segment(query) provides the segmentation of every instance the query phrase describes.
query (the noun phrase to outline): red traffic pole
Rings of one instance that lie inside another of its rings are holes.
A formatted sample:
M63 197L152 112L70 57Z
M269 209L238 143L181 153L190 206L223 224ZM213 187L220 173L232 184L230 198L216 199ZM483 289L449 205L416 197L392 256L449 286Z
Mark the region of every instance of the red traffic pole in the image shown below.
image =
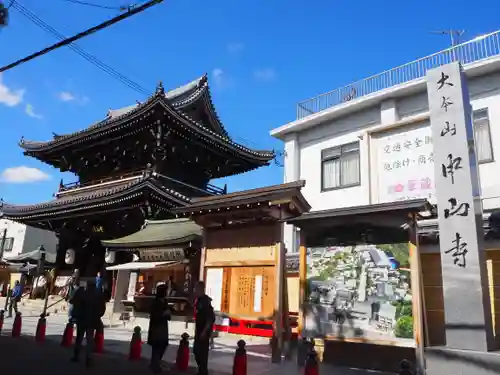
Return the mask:
M104 327L102 323L99 326L96 330L94 338L94 352L97 353L103 353L104 347Z
M4 310L0 310L0 335L1 333L3 328L4 322L4 314L5 314Z
M131 339L130 345L129 356L129 360L133 361L141 359L142 351L142 350L141 327L137 326L134 328L134 332Z
M186 332L182 334L177 353L176 360L176 369L183 372L187 370L188 369L189 361L189 336Z
M319 375L319 365L317 357L317 352L312 347L308 355L304 370L304 375Z
M400 370L398 374L399 375L413 375L412 367L413 367L411 362L405 359L403 359L400 363Z
M233 365L233 375L247 375L247 361L246 346L246 342L243 340L239 340L237 344L237 348L235 352L234 360Z
M46 332L46 318L44 313L42 313L38 321L35 334L35 341L41 343L45 342Z
M71 321L69 322L68 322L64 330L62 338L61 345L63 347L68 347L72 346L73 341L74 327L73 323Z
M14 338L20 337L22 328L22 320L21 313L19 312L17 312L14 319L13 326L11 334L12 337L16 337Z

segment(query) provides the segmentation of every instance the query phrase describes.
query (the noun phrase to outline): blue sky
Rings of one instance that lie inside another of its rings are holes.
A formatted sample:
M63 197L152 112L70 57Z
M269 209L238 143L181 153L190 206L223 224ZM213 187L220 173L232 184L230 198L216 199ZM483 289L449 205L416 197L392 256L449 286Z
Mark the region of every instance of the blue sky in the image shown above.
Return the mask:
M78 45L129 78L152 91L161 79L166 88L174 88L208 72L217 111L234 140L254 148L283 150L283 143L268 136L270 130L295 119L295 105L299 101L446 48L450 45L449 37L431 34L430 31L453 28L467 30L466 39L500 29L497 0L464 1L422 0L415 2L388 0L381 1L365 0L318 0L311 2L292 0L211 0L166 0L165 2L129 19L80 41ZM0 76L0 124L1 128L0 195L7 202L23 204L50 200L62 175L57 171L23 155L17 144L21 136L33 140L47 140L53 132L61 134L83 128L104 117L108 109L126 106L144 97L103 72L66 47L10 70ZM116 15L116 11L91 8L62 1L19 0L19 2L61 33L71 35ZM54 38L12 9L9 27L0 30L0 65L5 65L55 42ZM229 190L239 190L283 182L283 170L276 165L228 179ZM127 4L126 0L87 0L110 6ZM74 176L64 175L66 183L75 180Z

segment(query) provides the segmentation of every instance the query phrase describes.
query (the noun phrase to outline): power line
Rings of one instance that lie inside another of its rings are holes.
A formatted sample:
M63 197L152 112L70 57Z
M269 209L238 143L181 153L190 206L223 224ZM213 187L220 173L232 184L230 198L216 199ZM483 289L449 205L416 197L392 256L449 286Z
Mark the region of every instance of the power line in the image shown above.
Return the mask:
M143 11L164 1L162 0L151 0L146 3L136 8L130 10L98 25L77 34L69 38L66 38L55 44L12 63L0 68L0 73L8 70L34 59L61 47L68 45L84 37L92 34L103 29ZM19 4L16 2L14 6Z
M95 66L121 82L130 88L141 94L148 96L151 94L150 91L128 78L86 51L74 43L70 43L68 47ZM18 2L12 7L40 28L61 40L65 40L67 38L55 29L42 20L32 12Z
M137 4L133 4L120 6L112 6L100 5L100 4L83 1L77 0L62 0L62 1L75 4L80 5L91 7L98 8L105 10L113 10L124 11L129 10L137 6Z
M130 79L91 54L86 51L75 43L69 43L67 46L73 51L95 66L133 90L145 96L150 96L152 92ZM11 0L11 6L20 13L40 28L59 39L63 41L67 39L64 35L38 17L38 16L15 0ZM233 136L234 139L237 139L244 144L252 144L257 147L257 144L239 136ZM275 165L282 166L280 162L275 157ZM278 156L283 156L280 152Z

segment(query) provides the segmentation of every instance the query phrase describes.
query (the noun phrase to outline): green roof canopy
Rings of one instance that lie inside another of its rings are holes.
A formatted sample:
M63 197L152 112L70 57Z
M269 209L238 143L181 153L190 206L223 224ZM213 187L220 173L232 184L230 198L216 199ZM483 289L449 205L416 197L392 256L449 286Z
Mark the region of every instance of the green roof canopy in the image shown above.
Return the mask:
M151 221L146 221L144 226L140 231L124 237L112 240L102 241L103 247L114 248L139 248L176 245L194 241L201 241L202 232L202 228L191 220L182 218L178 219Z

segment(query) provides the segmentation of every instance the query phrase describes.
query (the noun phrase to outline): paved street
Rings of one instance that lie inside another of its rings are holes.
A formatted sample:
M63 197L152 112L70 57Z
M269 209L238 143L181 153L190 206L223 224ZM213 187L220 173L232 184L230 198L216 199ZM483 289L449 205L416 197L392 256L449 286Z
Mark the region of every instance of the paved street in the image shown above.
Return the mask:
M60 347L61 338L67 321L67 315L52 314L47 319L46 338L47 342L41 346L34 343L33 337L35 333L39 312L23 308L22 331L24 338L14 339L10 337L13 319L6 319L0 339L0 356L15 359L9 353L2 348L8 345L19 348L20 343L25 343L27 350L32 350L38 352L33 360L27 361L30 365L36 362L39 371L55 369L64 371L66 369L59 366L52 368L54 362L61 362L66 366L75 365L69 362L70 352ZM109 319L103 319L105 324L105 341L104 345L105 357L114 357L107 359L100 359L98 364L104 368L109 363L124 363L128 372L130 363L127 358L132 331L135 325L141 326L143 330L142 337L144 341L147 336L146 330L148 325L146 319L138 319L125 327L120 323L111 325ZM243 337L247 342L248 368L248 375L272 375L284 373L291 375L301 375L304 371L296 366L295 361L284 362L280 365L271 364L270 348L267 339L254 337ZM211 375L228 375L232 373L232 367L236 343L241 337L234 335L227 335L215 339L215 348L210 352L209 367ZM178 322L170 322L170 345L164 357L165 363L170 365L174 363L181 334L186 331L192 333L192 325L186 329L184 323ZM353 369L334 367L322 363L320 373L323 375L333 373L337 375L365 375L370 372ZM147 371L147 364L137 363L130 367L140 371ZM150 358L150 349L149 345L143 345L142 358ZM30 353L25 351L24 347L20 351L24 360L30 357ZM48 365L35 361L39 360L43 361L45 358L52 364ZM194 368L196 364L192 356L189 365ZM20 372L24 368L16 366L15 370ZM50 360L52 354L58 360ZM45 350L49 353L45 356Z
M37 373L48 374L55 374L59 373L76 375L83 374L89 374L83 363L74 363L70 361L71 351L59 347L55 345L42 345L36 344L31 338L19 338L15 339L5 336L0 336L0 358L2 365L2 373L9 374L33 374ZM103 374L118 373L122 375L137 374L146 370L146 362L133 363L113 356L96 356L91 370L95 375Z
M211 351L209 367L212 373L223 374L230 374L232 371L232 364L237 341L239 337L229 336L216 339L215 344L215 348ZM124 327L120 325L113 328L105 328L105 343L104 348L105 352L114 354L122 357L126 362L126 356L128 355L130 339L132 335L132 327ZM249 369L253 369L253 373L266 373L270 370L270 366L275 367L270 362L269 346L266 341L264 345L262 339L256 338L248 341L247 349L248 347ZM67 319L65 316L57 315L52 315L47 318L46 336L46 340L53 345L59 346ZM183 324L176 322L171 325L170 335L171 343L164 357L165 362L174 364L180 336L184 330ZM22 326L22 334L26 336L31 336L32 341L35 334L38 317L23 315ZM2 334L9 337L13 322L13 318L5 319L4 328ZM143 345L142 355L145 359L150 357L150 346ZM190 360L190 365L194 367L195 363L193 355ZM147 336L147 332L144 331L142 335L144 341Z

